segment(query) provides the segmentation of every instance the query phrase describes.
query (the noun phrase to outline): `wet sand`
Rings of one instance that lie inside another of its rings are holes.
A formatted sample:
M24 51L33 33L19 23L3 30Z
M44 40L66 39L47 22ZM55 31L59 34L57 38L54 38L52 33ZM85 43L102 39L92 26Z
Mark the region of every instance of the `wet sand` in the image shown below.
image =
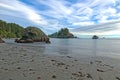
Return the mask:
M44 52L42 49L42 47L38 47L21 45L9 44L2 43L1 45L0 43L0 80L120 80L120 60L116 59L102 57L98 57L95 59L96 60L87 58L83 60L83 58L77 58L70 56L64 56L52 55L44 54Z

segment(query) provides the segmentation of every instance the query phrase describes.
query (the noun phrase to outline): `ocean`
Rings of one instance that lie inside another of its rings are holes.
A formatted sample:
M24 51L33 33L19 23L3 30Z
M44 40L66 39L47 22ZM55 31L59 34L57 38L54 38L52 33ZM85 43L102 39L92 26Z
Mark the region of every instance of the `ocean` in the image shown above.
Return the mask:
M5 39L6 43L19 45L34 46L38 46L39 48L39 45L42 49L42 52L45 54L51 54L65 56L65 55L68 56L68 55L78 57L87 57L85 56L89 57L87 56L93 57L100 56L105 57L118 58L119 60L120 56L120 39L76 39L78 38L74 39L62 39L52 38L50 39L51 43L52 44L41 43L43 42L29 43L24 44L22 43L16 43L15 44L14 39Z

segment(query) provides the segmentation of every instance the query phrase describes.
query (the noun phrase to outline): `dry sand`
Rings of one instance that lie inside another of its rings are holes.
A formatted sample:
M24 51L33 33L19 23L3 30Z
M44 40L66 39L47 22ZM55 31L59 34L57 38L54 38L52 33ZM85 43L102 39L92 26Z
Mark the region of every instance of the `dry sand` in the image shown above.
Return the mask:
M42 52L42 47L26 46L22 45L8 44L3 43L1 44L0 45L0 80L120 80L120 60L112 59L111 58L97 57L95 61L91 59L91 60L86 61L82 60L82 58L80 59L69 56L63 56L43 54L45 52Z

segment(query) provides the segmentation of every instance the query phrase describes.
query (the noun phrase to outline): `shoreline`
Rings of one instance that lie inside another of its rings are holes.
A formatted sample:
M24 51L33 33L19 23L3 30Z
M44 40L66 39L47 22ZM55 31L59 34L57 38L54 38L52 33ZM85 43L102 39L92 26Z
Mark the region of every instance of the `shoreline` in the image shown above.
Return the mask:
M29 46L19 45L20 46L13 44L1 43L0 46L0 80L98 80L119 80L120 78L120 72L119 74L120 68L119 69L120 64L120 60L106 57L97 57L94 61L94 59L90 57L90 59L74 58L76 57L65 55L67 56L61 56L50 54L44 54L44 50L42 50L42 46L37 47L33 46Z

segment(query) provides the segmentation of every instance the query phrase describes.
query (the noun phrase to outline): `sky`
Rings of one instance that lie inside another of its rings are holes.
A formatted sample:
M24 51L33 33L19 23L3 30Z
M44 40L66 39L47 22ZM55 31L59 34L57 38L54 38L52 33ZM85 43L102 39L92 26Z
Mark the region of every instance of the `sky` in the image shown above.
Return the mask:
M31 26L35 26L43 30L46 34L50 34L59 30L62 28L69 28L71 32L75 35L79 37L81 36L96 35L114 37L120 37L120 0L0 0L0 19L4 20L8 22L11 22L19 24L24 27Z

